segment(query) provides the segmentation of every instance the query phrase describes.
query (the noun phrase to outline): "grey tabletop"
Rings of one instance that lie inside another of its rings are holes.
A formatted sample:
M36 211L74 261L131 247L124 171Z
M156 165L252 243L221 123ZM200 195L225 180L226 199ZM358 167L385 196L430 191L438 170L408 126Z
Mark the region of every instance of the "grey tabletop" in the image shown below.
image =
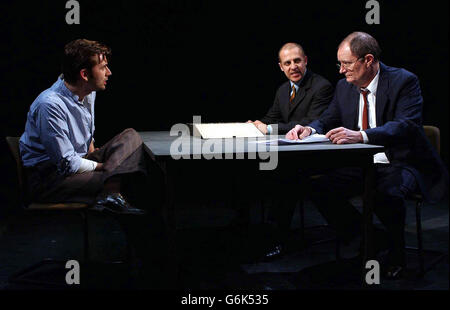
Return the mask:
M284 138L284 136L266 136L259 138L235 138L213 139L203 139L191 136L186 133L171 135L169 131L149 131L145 132L139 132L147 150L156 157L200 155L233 154L257 152L305 152L350 150L363 152L373 154L383 151L385 147L376 145L364 144L350 144L338 145L330 143L319 143L301 144L285 145L267 144L265 140Z

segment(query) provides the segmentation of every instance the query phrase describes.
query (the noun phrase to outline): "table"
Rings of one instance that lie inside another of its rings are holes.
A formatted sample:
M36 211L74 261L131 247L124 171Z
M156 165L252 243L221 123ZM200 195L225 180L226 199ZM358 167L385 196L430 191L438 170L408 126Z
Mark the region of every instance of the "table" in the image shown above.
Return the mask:
M188 127L180 126L177 130L171 131L139 132L144 144L145 150L163 171L166 189L166 198L163 210L163 216L166 222L171 260L174 266L172 275L173 279L177 278L178 270L175 239L176 233L175 206L174 167L179 164L186 164L190 162L202 162L210 160L221 160L232 169L238 160L259 162L260 169L264 167L269 168L279 161L300 160L307 163L312 167L342 167L355 166L363 168L364 176L363 210L365 249L362 270L365 271L365 263L373 257L371 244L372 236L374 189L375 188L373 155L384 150L384 146L379 146L367 144L353 144L339 145L328 143L321 143L286 145L268 145L264 143L257 143L256 138L203 139L190 136ZM257 140L284 138L284 136L266 136ZM362 280L365 284L364 272L362 272Z

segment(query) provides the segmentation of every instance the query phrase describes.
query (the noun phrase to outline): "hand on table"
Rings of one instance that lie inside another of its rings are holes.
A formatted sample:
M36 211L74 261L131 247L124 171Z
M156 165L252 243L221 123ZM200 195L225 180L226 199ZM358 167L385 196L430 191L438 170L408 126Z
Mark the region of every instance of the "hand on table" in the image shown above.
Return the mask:
M303 139L311 134L312 130L308 127L304 127L300 125L297 125L287 133L285 137L288 139L292 140Z
M343 127L339 127L329 131L325 136L331 140L333 144L341 144L362 143L363 139L362 135L360 131L354 131Z
M258 130L264 134L267 134L268 132L267 125L262 122L258 120L253 121L249 120L248 119L247 123L251 123L256 126Z

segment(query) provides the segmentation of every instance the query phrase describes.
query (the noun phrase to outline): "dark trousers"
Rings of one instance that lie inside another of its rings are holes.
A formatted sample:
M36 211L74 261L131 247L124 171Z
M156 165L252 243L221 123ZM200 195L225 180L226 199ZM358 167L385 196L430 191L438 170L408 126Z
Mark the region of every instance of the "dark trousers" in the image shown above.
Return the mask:
M121 225L131 246L135 249L136 254L143 262L144 273L151 275L159 273L163 270L162 266L165 265L167 250L165 231L163 220L160 211L163 200L163 182L162 173L150 159L144 150L142 141L138 133L132 129L126 129L96 151L90 154L85 158L104 163L104 171L94 171L68 176L59 175L55 165L49 162L45 162L34 167L27 169L27 177L30 196L29 200L35 202L73 202L94 203L98 195L103 193L105 183L113 177L119 179L121 194L135 207L146 210L147 214L143 216L129 215L114 215L114 217ZM158 281L150 282L157 285Z
M348 200L353 196L362 194L364 181L361 168L343 168L325 172L320 177L309 179L308 193L314 204L330 225L335 228L339 237L345 241L349 241L361 232L362 224L362 216ZM407 169L390 165L376 164L376 181L375 206L374 211L381 222L386 228L390 238L390 258L392 264L405 264L404 248L405 244L404 233L406 211L405 206L405 200L407 196L414 192L417 186L414 175Z
M329 170L309 169L303 169L287 166L276 171L271 182L271 187L276 189L277 196L270 212L272 218L278 227L276 239L280 242L284 242L288 234L296 204L300 199L310 198L329 225L335 229L339 238L346 243L362 233L362 216L354 206L350 204L349 199L363 193L364 180L361 168L345 168ZM404 263L404 232L406 211L405 210L405 198L416 190L417 184L414 176L408 169L391 165L375 164L376 190L374 212L385 227L390 237L391 258L394 263Z

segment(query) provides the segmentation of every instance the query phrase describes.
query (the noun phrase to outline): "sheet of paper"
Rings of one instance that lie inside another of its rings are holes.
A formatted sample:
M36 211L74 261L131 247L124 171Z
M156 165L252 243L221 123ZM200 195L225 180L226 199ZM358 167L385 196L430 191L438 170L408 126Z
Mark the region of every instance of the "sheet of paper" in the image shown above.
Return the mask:
M264 136L253 124L249 123L202 123L200 124L194 124L194 125L204 139L213 138L221 138L244 137L262 137Z

